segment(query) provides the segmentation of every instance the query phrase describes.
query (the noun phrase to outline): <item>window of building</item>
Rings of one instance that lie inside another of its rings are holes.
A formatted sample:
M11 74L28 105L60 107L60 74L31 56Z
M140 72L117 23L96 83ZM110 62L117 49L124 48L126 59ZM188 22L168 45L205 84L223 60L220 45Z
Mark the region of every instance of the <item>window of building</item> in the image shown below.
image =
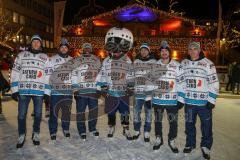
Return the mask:
M13 22L18 23L19 16L18 13L14 12L13 13Z
M50 46L49 40L46 40L46 48L49 48Z
M4 13L6 17L12 17L13 15L11 14L13 14L11 10L5 9L4 8Z
M45 39L42 39L42 46L45 48L46 47L46 43Z
M46 25L46 32L50 32L50 29L48 25Z
M25 36L21 35L19 37L19 41L22 45L24 42L24 37Z
M20 24L26 25L25 24L25 17L22 15L20 15Z
M27 8L31 8L31 6L32 0L27 0L26 3Z
M53 27L50 27L50 33L53 33Z
M26 43L29 44L30 44L31 40L30 36L26 35Z
M21 5L25 6L26 2L26 0L20 0L21 4Z
M53 48L53 42L51 40L50 44L50 48Z

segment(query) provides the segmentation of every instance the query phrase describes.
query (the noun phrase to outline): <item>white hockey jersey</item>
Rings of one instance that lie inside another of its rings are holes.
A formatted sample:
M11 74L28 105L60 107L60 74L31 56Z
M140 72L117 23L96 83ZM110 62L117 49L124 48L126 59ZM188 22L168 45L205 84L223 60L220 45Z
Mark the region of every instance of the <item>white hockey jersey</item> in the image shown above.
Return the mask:
M46 82L46 77L45 73L46 65L48 61L48 57L46 54L42 53L34 54L28 51L23 51L18 54L15 60L11 73L11 87L12 93L19 92L20 95L25 95L44 96L42 95L47 94L49 95L50 88L48 84Z
M185 103L191 105L204 106L209 102L213 104L215 104L217 96L219 92L219 83L217 74L216 69L214 65L209 59L205 58L202 59L197 61L192 61L188 59L183 60L182 63L183 68L184 72L185 82L186 88L185 93Z
M127 55L124 55L124 56L117 60L111 59L113 58L107 57L103 62L102 67L99 74L98 73L97 82L97 86L103 86L103 85L108 87L108 94L114 97L119 97L126 96L127 87L129 84L133 84L134 79L133 81L132 63L130 59Z
M147 61L143 61L139 59L136 59L133 64L134 86L135 93L135 97L136 99L151 100L152 96L153 86L150 78L149 75L152 70L153 64L157 63L155 59L151 59Z
M185 98L184 89L184 80L183 71L181 66L178 62L174 60L169 60L171 61L167 64L163 64L161 60L160 58L153 67L153 69L152 76L155 87L152 100L152 103L157 105L172 106L177 105L177 101L184 103L184 96Z
M73 64L72 61L72 57L68 56L67 58L63 58L57 54L52 57L50 57L45 72L47 76L47 81L51 88L51 95L72 95L71 77L72 73L72 68Z
M97 89L96 82L96 78L101 68L101 63L98 57L92 54L83 54L75 59L74 60L74 66L72 80L73 89L79 92L77 93L80 94L85 94L92 93L96 93Z

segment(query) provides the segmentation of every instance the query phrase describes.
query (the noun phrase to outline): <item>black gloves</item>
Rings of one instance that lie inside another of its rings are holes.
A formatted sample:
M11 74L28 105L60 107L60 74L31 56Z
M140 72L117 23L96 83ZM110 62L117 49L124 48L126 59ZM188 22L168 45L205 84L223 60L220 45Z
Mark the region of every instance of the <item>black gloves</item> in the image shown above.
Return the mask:
M75 91L74 94L74 98L76 101L76 99L78 95L78 91Z
M184 104L178 101L177 103L177 107L179 110L183 108Z
M131 96L134 95L134 85L128 85L126 91L127 96Z
M206 105L208 109L212 109L215 108L215 105L209 102L207 102L207 105Z
M102 91L98 90L96 92L96 98L100 98L101 96L101 92Z
M19 99L19 92L16 92L11 95L12 99L14 99L16 101L20 100Z
M50 96L46 94L45 93L43 98L45 102L49 103L50 97Z
M101 94L104 98L105 97L107 96L108 86L106 85L102 86L101 87Z

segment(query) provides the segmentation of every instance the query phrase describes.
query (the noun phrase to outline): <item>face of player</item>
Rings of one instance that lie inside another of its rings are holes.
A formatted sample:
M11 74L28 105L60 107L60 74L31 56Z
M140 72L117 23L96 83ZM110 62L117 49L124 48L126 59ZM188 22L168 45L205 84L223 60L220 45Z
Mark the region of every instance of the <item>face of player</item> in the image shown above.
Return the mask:
M84 48L83 51L83 53L88 54L92 53L91 52L91 49L89 48Z
M190 56L192 60L196 60L199 59L199 55L200 53L198 49L193 47L191 47L190 49L189 47L188 53Z
M149 50L146 48L141 48L140 53L141 57L143 58L147 58L149 55Z
M67 46L61 46L60 48L60 52L63 54L67 54L69 49L68 48Z
M37 50L39 50L41 46L41 42L38 40L33 40L31 44L32 49Z
M169 55L169 51L166 49L161 49L161 58L165 60L170 58Z

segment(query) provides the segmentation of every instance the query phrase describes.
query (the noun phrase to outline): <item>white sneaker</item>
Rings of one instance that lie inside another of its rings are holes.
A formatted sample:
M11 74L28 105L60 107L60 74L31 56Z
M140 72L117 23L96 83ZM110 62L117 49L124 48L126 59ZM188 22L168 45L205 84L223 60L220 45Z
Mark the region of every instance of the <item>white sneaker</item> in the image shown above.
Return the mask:
M158 137L157 136L154 144L153 149L153 150L157 150L160 149L161 145L163 145L163 143L162 138Z
M202 152L204 159L210 160L210 150L206 147L201 147Z
M172 152L176 153L180 152L179 151L176 145L175 139L171 140L169 140L169 146L172 151Z
M24 144L25 140L25 136L26 138L25 134L23 134L19 136L18 141L16 147L17 148L22 148Z
M150 142L150 133L148 132L144 132L144 141L146 142Z
M109 130L108 135L109 139L111 136L112 138L115 131L115 126L109 126Z
M125 129L123 130L123 134L127 139L128 140L133 140L133 137L132 137L130 132L129 129Z
M135 131L133 136L133 140L137 140L139 138L140 134L140 132L139 131Z
M40 138L39 133L34 132L32 135L32 140L34 145L40 145Z

